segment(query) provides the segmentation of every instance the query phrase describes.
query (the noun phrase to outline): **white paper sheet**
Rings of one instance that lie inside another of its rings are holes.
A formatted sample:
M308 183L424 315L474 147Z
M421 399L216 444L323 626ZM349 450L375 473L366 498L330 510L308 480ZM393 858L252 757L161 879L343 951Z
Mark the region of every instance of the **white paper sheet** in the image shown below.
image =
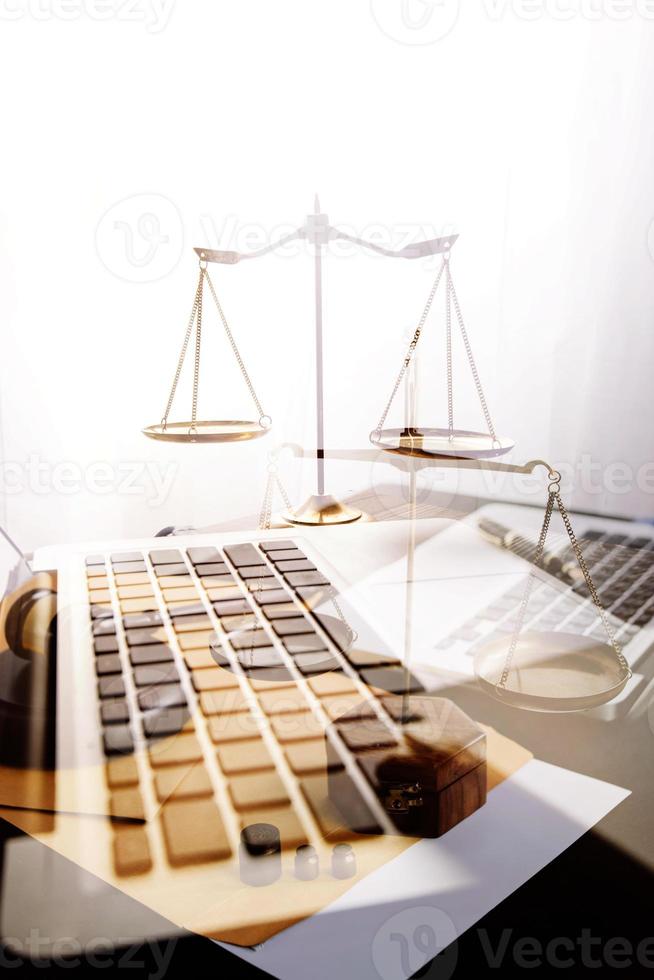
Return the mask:
M281 980L332 980L405 980L573 843L630 794L625 789L534 759L489 794L487 805L439 840L423 840L354 886L346 895L314 916L272 938L256 950L225 946L231 951ZM448 953L453 967L456 957L456 945Z

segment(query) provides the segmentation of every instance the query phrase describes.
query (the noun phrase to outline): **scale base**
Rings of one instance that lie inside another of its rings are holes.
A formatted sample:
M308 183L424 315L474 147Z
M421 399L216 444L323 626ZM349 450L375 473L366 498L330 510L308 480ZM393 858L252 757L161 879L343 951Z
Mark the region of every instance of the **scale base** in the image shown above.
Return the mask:
M349 523L359 520L362 516L362 512L356 509L348 507L335 499L331 494L313 494L305 503L295 510L283 513L283 519L292 524L312 526L330 526Z

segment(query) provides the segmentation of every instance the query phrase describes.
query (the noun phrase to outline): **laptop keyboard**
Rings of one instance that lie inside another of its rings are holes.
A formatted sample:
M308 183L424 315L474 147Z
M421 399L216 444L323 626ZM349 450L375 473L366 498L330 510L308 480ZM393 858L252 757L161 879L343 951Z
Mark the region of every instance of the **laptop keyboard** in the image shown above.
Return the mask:
M590 528L581 538L580 545L603 605L609 616L619 642L623 647L654 619L654 539L623 534L611 534ZM536 577L527 608L524 628L539 631L564 630L605 640L606 634L584 580L580 577L573 550L568 545L556 552L557 562L550 565L550 574L561 584L561 588L553 588L551 584ZM437 644L437 649L474 656L478 644L513 631L527 578L506 592Z
M148 873L156 860L165 860L171 868L228 859L237 852L240 831L253 823L268 822L278 827L283 848L342 839L354 832L380 832L385 820L359 757L379 744L394 745L399 738L396 694L424 689L393 657L357 650L350 629L340 613L335 588L292 539L218 547L166 548L86 557L86 571L97 686L98 712L114 838L114 867L119 877ZM344 828L325 793L325 775L328 769L339 773L339 791L357 801L346 808L359 814L358 827ZM374 722L373 743L361 745L343 717L355 707Z

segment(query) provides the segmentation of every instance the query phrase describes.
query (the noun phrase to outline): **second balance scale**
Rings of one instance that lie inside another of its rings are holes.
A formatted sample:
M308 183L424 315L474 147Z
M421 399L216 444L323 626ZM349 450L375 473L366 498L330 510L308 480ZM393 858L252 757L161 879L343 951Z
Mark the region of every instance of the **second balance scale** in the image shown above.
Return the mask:
M331 226L316 197L314 210L302 227L264 248L248 253L197 248L199 272L190 315L167 403L161 421L142 430L151 439L189 443L221 443L245 441L266 435L272 424L257 395L217 295L208 268L209 264L232 265L268 254L295 240L306 240L314 249L316 420L316 450L310 452L294 447L300 457L315 455L317 489L299 509L288 506L283 520L296 525L327 526L357 521L362 514L325 491L325 458L366 460L377 459L380 453L394 464L409 471L414 498L416 470L428 466L448 466L530 473L538 466L546 466L549 481L544 520L513 633L494 640L477 650L474 661L476 677L484 691L517 708L554 712L582 710L608 702L624 689L632 675L616 638L614 626L602 606L560 494L560 475L546 463L536 461L520 466L499 460L514 448L514 441L497 435L484 393L451 274L450 255L457 235L422 241L394 251L364 240ZM442 260L411 341L377 425L370 435L374 450L325 451L324 432L323 323L322 266L323 250L333 240L348 241L389 257L414 259L440 253ZM560 513L590 598L604 626L608 643L564 632L524 632L523 627L535 575L543 559L545 542L555 507ZM403 381L410 386L415 352L442 282L445 295L445 322L448 425L423 427L416 422L414 409L406 413L403 427L387 427L388 415ZM205 420L197 417L205 285L217 311L230 346L256 410L255 420ZM453 313L465 350L487 431L464 430L454 426L453 357ZM190 420L169 421L181 373L194 330L194 362ZM408 568L412 568L414 535L410 534Z

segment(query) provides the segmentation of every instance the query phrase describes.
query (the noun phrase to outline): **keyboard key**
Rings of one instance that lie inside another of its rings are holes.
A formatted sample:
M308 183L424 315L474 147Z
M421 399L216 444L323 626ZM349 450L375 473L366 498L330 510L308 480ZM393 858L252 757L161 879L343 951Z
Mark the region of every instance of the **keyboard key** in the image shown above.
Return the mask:
M281 743L286 743L306 740L318 737L324 734L324 728L321 722L310 712L302 713L271 715L271 725L276 736Z
M262 605L261 610L269 621L274 621L278 619L293 618L301 614L301 610L294 603L290 602L273 605Z
M331 673L312 678L308 682L311 689L317 697L321 697L348 694L359 694L358 690L354 682L343 673L331 672Z
M324 838L332 841L352 838L352 832L366 834L381 834L381 829L367 803L361 796L358 789L346 771L331 773L328 784L327 777L323 775L306 777L301 783L301 788L313 815ZM342 801L343 810L348 813L348 826L344 824L344 819L333 801Z
M272 647L264 647L238 651L238 660L242 667L249 672L274 667L283 666L283 661L279 653Z
M326 651L320 651L318 652L309 652L297 654L294 659L295 664L303 675L311 675L341 669L341 664L336 658Z
M273 627L274 631L278 636L283 637L292 635L316 633L313 626L305 617L299 617L294 619L282 619L273 623Z
M352 752L396 746L398 744L389 727L383 724L378 718L362 720L358 719L353 722L344 719L339 728L339 732L346 745Z
M129 710L126 700L108 700L101 704L100 711L103 726L120 723L125 723L129 721Z
M163 596L167 603L170 602L190 602L198 599L198 594L194 585L189 587L171 588L163 588Z
M239 587L233 584L231 579L229 585L225 586L224 585L212 586L206 584L208 580L204 580L203 584L207 592L209 599L214 603L218 602L235 601L242 600L243 596Z
M259 738L226 743L217 747L217 755L219 764L224 773L228 775L258 771L274 768L274 763L263 739Z
M143 666L135 668L133 672L134 682L137 687L147 687L175 682L179 681L179 675L173 662L166 664L160 664Z
M176 633L179 634L204 630L210 630L212 625L209 617L205 614L199 614L192 616L185 616L174 619L173 623L173 627Z
M343 764L335 758L335 753L327 753L325 739L315 739L287 745L285 749L285 753L291 769L296 775L300 776L316 772L324 773L336 769L343 768Z
M146 711L186 705L186 697L183 690L179 684L174 683L159 686L147 691L138 692L138 701L141 711Z
M92 627L91 627L93 636L103 636L115 634L116 630L115 621L113 617L110 618L98 619L92 622Z
M325 642L315 633L309 634L285 636L282 640L284 646L288 653L295 657L298 654L326 651Z
M278 550L268 556L276 567L285 561L292 560L308 560L304 554L299 548L288 548L290 549Z
M199 692L223 690L240 687L237 677L230 671L214 666L207 669L192 670L192 680L195 690Z
M263 710L267 715L288 714L294 712L306 712L309 708L309 703L301 690L297 687L291 687L266 691L259 694L259 701Z
M267 668L260 668L250 671L246 671L250 684L255 691L266 691L271 689L276 690L282 687L294 686L295 682L291 674L285 666Z
M384 665L396 665L400 662L391 654L378 654L360 650L352 649L347 652L346 656L350 663L357 669L377 667Z
M158 578L158 585L162 590L188 588L194 586L194 581L190 575L163 575Z
M99 620L113 618L113 611L111 605L107 603L92 603L90 606L90 613L92 620Z
M208 546L202 547L193 547L187 549L187 554L191 562L194 566L216 562L222 563L222 556L218 550L214 547Z
M91 595L92 601L95 597L95 593L100 590L107 590L109 586L109 579L105 576L93 576L88 579L87 587Z
M312 562L307 559L296 559L298 560L281 561L276 563L276 569L284 575L290 572L311 571L316 571L316 567Z
M229 781L229 792L236 810L243 811L262 806L282 806L290 802L284 783L277 772L273 771L235 777Z
M251 612L251 608L248 602L244 599L231 600L214 602L213 607L216 613L220 617L229 616Z
M109 814L113 819L118 818L144 821L145 817L143 802L140 792L137 788L121 788L113 791L110 796L109 805Z
M123 615L139 612L154 611L157 606L154 596L149 597L128 599L121 600L120 604Z
M227 659L221 654L216 653L206 646L205 648L195 650L189 650L184 653L184 660L188 669L193 670L191 671L220 666L225 667L229 665Z
M215 591L224 590L217 598L232 598L232 592L236 592L240 597L241 593L236 581L231 574L225 574L223 575L210 575L206 576L201 579L203 585L205 589L212 589Z
M164 565L178 564L183 562L182 554L179 550L173 549L162 549L158 550L150 551L150 559L153 565L157 566Z
M104 565L104 557L98 553L94 555L90 555L85 558L85 564L87 567L100 565Z
M355 694L344 694L321 698L321 707L332 721L336 721L344 715L355 710L360 719L376 718L377 716L370 701L363 699L358 692Z
M133 667L149 664L169 662L173 661L173 653L167 645L162 643L156 643L145 646L135 646L130 649L130 661Z
M132 735L128 725L113 725L103 729L103 738L104 752L106 756L132 753L134 749L134 745Z
M94 650L96 654L112 653L117 652L119 648L118 641L114 633L106 636L97 636L94 640Z
M87 567L86 574L89 586L92 581L98 578L105 579L107 578L107 571L105 565L96 565Z
M171 707L158 711L154 711L145 713L142 720L144 732L147 738L159 738L176 734L189 727L190 714L187 707Z
M251 739L261 734L253 714L232 714L209 718L208 723L209 735L214 743L219 744Z
M247 630L230 634L229 639L230 645L236 650L242 651L253 650L257 648L271 646L271 641L267 633L262 629Z
M165 629L161 626L154 626L150 628L140 629L130 629L126 630L126 639L129 646L159 645L165 642L167 638Z
M272 574L268 566L263 564L259 565L254 565L239 569L239 574L241 578L245 580L256 579L264 579L268 577L272 578Z
M256 614L250 612L245 614L225 617L221 618L221 625L227 633L234 632L239 630L256 628L260 625Z
M213 788L208 774L203 763L197 763L190 766L171 767L157 771L154 775L154 785L157 798L162 803L168 800L195 799L213 796Z
M172 866L179 866L225 859L231 855L231 850L223 823L217 808L212 800L196 800L192 801L174 801L164 805L161 816L163 832L168 859Z
M117 591L119 599L150 598L153 594L151 585L149 581L147 584L118 586Z
M155 566L154 571L157 578L169 578L175 576L179 576L190 577L188 567L183 562L178 564L172 564Z
M276 808L257 808L253 811L247 811L241 819L241 828L260 823L271 824L278 829L282 849L291 849L308 842L308 836L301 823L294 809L290 807Z
M115 575L116 585L119 586L144 585L150 583L150 575L146 572L143 573L127 573Z
M184 651L209 647L215 644L221 645L219 639L216 633L212 628L206 631L195 631L179 636L178 641L181 650Z
M286 575L286 579L292 586L297 587L316 586L327 585L329 584L320 571L307 571L303 572L291 572Z
M98 694L101 699L124 697L126 692L123 678L119 675L102 676L98 682Z
M114 564L113 567L114 574L131 573L139 573L147 571L147 567L144 561L140 560L134 560L136 561L125 562Z
M247 587L250 592L258 592L275 590L279 589L280 585L279 580L273 576L264 578L259 577L247 580Z
M285 539L274 539L259 543L261 550L267 553L278 551L291 550L295 550L296 546L294 541Z
M197 575L202 578L206 576L227 576L233 580L226 563L222 562L204 563L199 563L195 565L195 570Z
M259 606L266 606L281 603L289 603L290 597L288 593L281 589L266 590L253 593L253 597ZM295 613L297 616L297 607L295 607L296 611Z
M114 837L113 844L114 867L117 875L121 877L133 876L146 873L152 869L152 861L147 834L144 828L136 826L132 827L126 826L120 828Z
M245 567L255 565L260 565L262 561L260 554L252 544L248 543L226 546L224 550L233 565L239 569Z
M100 677L112 674L120 674L122 670L121 661L118 654L104 654L96 657L95 664L96 674Z
M151 765L155 768L171 765L180 765L186 763L199 761L203 758L201 746L194 732L183 732L160 740L155 740L149 744L149 756Z
M247 713L250 709L248 701L238 686L233 688L219 689L200 692L200 706L202 711L206 716L225 715Z
M361 670L361 676L365 683L372 687L395 694L400 694L406 691L411 692L416 692L424 690L422 684L411 674L400 668L374 668Z
M139 552L125 552L121 553L115 553L110 556L112 565L139 561L143 561L143 555Z
M162 620L160 614L156 611L148 611L144 612L128 614L123 617L123 625L126 630L153 627L162 625Z
M139 781L139 774L137 764L133 755L125 755L111 758L107 761L105 770L107 782L110 788L116 788L137 785Z

